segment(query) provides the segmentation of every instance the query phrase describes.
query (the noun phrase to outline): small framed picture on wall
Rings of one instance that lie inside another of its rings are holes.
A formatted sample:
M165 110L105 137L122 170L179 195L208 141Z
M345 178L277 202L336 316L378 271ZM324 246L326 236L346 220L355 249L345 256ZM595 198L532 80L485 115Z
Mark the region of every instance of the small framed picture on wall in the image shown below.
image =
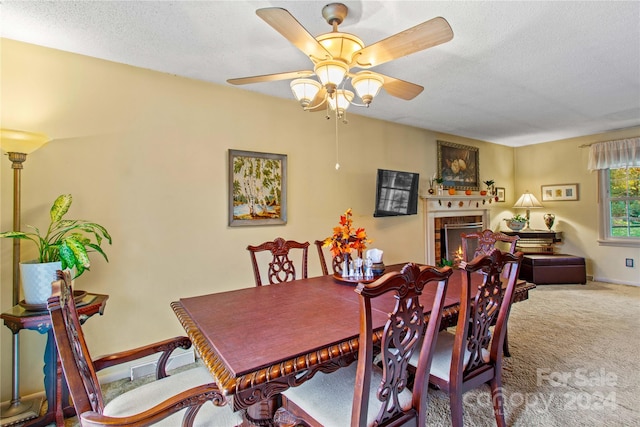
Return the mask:
M542 185L541 188L542 197L542 201L578 201L578 184L560 184L558 185Z
M496 187L496 201L499 202L505 202L505 188L503 187Z

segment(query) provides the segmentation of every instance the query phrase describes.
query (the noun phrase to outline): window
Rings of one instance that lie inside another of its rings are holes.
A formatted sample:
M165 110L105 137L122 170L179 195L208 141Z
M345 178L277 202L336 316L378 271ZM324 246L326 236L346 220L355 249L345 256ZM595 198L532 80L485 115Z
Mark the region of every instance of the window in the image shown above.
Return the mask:
M640 244L640 167L621 167L601 170L603 221L604 229L602 233L605 241L626 241L633 243Z

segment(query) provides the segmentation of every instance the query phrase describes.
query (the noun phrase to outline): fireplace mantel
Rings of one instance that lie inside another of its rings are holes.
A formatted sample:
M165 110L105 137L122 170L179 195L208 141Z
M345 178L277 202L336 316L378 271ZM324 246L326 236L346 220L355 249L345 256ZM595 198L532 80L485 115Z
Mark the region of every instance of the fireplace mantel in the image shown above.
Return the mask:
M421 196L424 207L425 228L426 232L425 241L426 264L431 265L435 265L436 260L435 249L435 218L440 218L470 216L478 216L482 217L483 229L489 228L490 222L490 208L495 201L492 197L479 195L431 195Z

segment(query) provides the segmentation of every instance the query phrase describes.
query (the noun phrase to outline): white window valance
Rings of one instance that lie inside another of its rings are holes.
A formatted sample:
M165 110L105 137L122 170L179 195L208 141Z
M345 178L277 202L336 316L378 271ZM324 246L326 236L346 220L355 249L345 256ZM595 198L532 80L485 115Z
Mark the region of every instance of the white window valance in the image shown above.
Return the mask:
M589 148L589 159L588 168L590 171L604 169L640 166L640 137L602 142L592 144Z

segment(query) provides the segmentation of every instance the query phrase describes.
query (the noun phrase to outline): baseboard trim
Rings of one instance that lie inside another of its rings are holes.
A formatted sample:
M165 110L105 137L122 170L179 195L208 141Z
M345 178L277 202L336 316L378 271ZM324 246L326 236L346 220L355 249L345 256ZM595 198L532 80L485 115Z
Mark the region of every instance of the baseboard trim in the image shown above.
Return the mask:
M99 383L104 384L128 378L132 380L154 373L160 355L154 355L131 362L108 368L98 372ZM195 362L195 354L193 349L185 350L176 349L169 359L167 365L167 370L174 369Z
M623 285L636 286L636 287L640 286L640 283L636 282L630 282L617 280L603 277L595 277L594 276L593 281L610 283L615 284Z

